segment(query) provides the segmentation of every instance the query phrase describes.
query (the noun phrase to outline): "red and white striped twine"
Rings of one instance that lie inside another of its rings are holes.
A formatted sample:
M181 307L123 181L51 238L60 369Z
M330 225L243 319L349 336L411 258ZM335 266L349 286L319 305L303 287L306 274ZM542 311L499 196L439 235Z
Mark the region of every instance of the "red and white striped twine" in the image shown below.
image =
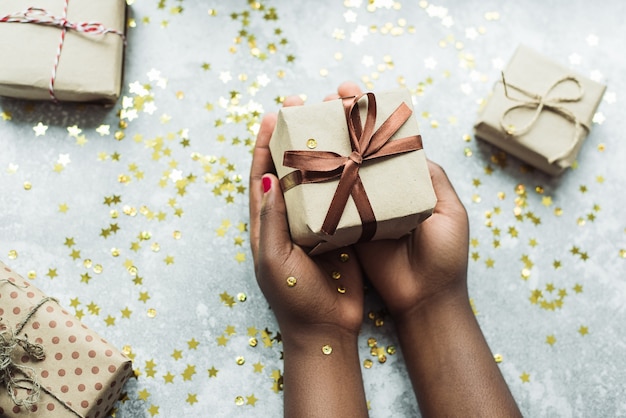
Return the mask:
M56 17L48 11L44 9L35 7L29 7L24 11L0 17L0 23L27 23L57 27L61 29L61 37L58 45L51 76L49 84L49 93L52 101L58 102L54 92L54 86L56 79L59 62L67 31L72 30L83 33L93 35L103 35L110 33L121 36L124 41L126 40L124 33L114 29L107 28L102 24L98 22L82 22L74 23L67 20L67 11L69 0L64 0L63 13L61 17Z

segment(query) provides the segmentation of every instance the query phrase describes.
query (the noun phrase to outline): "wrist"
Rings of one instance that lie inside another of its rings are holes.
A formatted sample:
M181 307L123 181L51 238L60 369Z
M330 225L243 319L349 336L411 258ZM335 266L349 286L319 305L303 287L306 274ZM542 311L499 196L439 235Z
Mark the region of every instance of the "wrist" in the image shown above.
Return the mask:
M473 317L473 313L469 301L469 297L466 286L462 285L443 289L425 298L421 299L412 305L405 308L406 309L391 312L393 318L399 329L406 328L413 328L417 325L424 327L431 325L436 326L442 321L447 322L459 317Z
M328 345L335 349L335 348L344 350L350 348L357 349L358 341L358 331L349 330L343 327L332 324L315 324L317 325L295 326L284 327L281 331L283 346L285 351L304 353L309 353L313 355L322 354L322 347Z

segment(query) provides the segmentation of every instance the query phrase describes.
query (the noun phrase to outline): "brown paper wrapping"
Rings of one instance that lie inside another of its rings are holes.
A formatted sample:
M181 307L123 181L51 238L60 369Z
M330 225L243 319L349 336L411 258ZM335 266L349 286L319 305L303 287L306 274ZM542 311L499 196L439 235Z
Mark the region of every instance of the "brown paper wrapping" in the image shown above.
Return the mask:
M60 57L54 88L55 97L61 101L114 103L120 95L122 76L124 41L118 34L92 35L68 30L65 39ZM0 67L0 95L10 97L37 100L50 100L49 84L62 30L57 27L47 26L31 23L0 23L0 55L2 63ZM124 33L126 5L125 0L69 0L67 12L67 20L74 23L85 22L98 22L108 29L113 29ZM1 0L0 5L0 17L20 12L32 6L43 9L58 17L62 16L64 0Z
M373 160L363 164L359 173L376 218L377 228L374 240L398 238L415 229L419 223L431 215L436 202L424 151L418 150L399 155ZM307 142L311 137L317 141L316 151L332 151L344 156L350 155L351 150L345 113L341 99L317 104L282 108L279 113L277 123L270 142L270 149L279 179L295 170L282 164L284 152L288 150L308 150ZM302 246L312 248L311 254L317 254L352 244L359 240L361 232L361 221L353 201L350 196L334 235L326 235L321 229L339 180L313 184L301 184L285 192L286 207L292 240ZM405 88L376 94L377 110L376 129L384 122L400 103L404 102L412 109L411 95ZM418 123L412 115L394 135L391 140L419 134ZM359 103L362 121L366 116L367 100L363 98Z
M495 83L493 91L482 111L475 126L476 136L489 142L529 164L551 175L557 175L561 173L575 161L584 140L589 132L582 126L577 132L575 123L562 115L548 108L543 109L529 131L521 135L507 134L501 125L501 119L506 110L521 103L505 97L504 83L500 81ZM587 127L591 127L593 116L607 87L570 70L524 46L519 46L504 71L505 80L508 86L517 86L535 94L542 95L557 81L566 76L573 76L579 81L582 88L581 100L557 103ZM547 98L566 97L574 97L581 92L573 81L559 83L549 94ZM533 116L534 108L530 107L524 109L517 109L506 116L507 122L517 127L524 126ZM528 97L513 88L508 88L509 95L520 100L528 100Z
M94 332L88 328L53 301L49 301L40 306L26 323L19 335L23 337L27 335L30 342L42 344L46 356L44 360L39 361L32 359L19 347L14 350L13 362L33 369L42 389L39 401L28 411L23 407L16 406L10 398L4 385L0 385L0 417L83 417L88 418L105 417L117 400L126 381L132 374L131 361ZM2 327L16 328L36 305L46 297L41 291L0 262L0 314ZM18 398L26 395L18 392Z

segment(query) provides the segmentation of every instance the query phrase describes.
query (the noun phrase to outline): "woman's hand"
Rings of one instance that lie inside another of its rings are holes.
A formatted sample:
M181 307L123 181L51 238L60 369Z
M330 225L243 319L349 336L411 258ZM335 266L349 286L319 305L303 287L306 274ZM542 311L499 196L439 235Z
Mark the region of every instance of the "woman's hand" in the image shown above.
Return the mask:
M276 115L270 113L262 121L254 151L250 175L250 239L257 281L275 314L282 334L284 361L284 416L331 417L367 417L367 411L357 346L358 333L363 319L363 276L353 249L339 250L312 257L291 241L284 199L275 171L269 149L269 142L276 123ZM301 99L293 97L285 100L285 106L302 105Z
M319 328L323 330L333 326L342 332L358 334L363 317L363 287L362 272L352 249L337 250L310 258L303 249L291 241L284 200L275 172L268 146L276 121L276 115L270 114L263 119L256 142L250 176L250 195L251 243L257 281L275 313L284 337L314 332ZM285 106L301 105L302 101L297 96L285 100Z

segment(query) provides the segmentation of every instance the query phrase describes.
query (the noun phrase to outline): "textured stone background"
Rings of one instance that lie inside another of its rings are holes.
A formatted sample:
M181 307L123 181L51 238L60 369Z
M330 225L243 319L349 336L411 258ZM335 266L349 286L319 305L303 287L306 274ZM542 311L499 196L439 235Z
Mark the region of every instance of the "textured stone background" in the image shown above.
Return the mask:
M626 402L621 394L626 377L624 357L626 278L626 222L623 209L626 148L623 143L625 86L623 57L626 3L619 1L416 1L271 1L135 0L130 7L123 96L114 107L61 105L0 99L0 258L132 357L139 377L129 383L115 413L117 417L180 416L281 416L283 394L277 389L282 367L277 325L255 283L248 240L248 174L251 149L262 113L276 111L283 96L300 93L310 103L318 102L344 80L356 80L365 89L381 90L403 85L411 90L428 157L444 166L468 209L471 221L470 292L478 318L505 377L524 414L532 417L626 416ZM471 135L479 105L520 42L581 73L609 85L575 168L556 179L533 171ZM370 353L367 338L375 338L381 351L397 344L392 322L381 314L382 305L370 294L366 311L360 347L371 417L418 416L418 411L399 351L382 364Z

